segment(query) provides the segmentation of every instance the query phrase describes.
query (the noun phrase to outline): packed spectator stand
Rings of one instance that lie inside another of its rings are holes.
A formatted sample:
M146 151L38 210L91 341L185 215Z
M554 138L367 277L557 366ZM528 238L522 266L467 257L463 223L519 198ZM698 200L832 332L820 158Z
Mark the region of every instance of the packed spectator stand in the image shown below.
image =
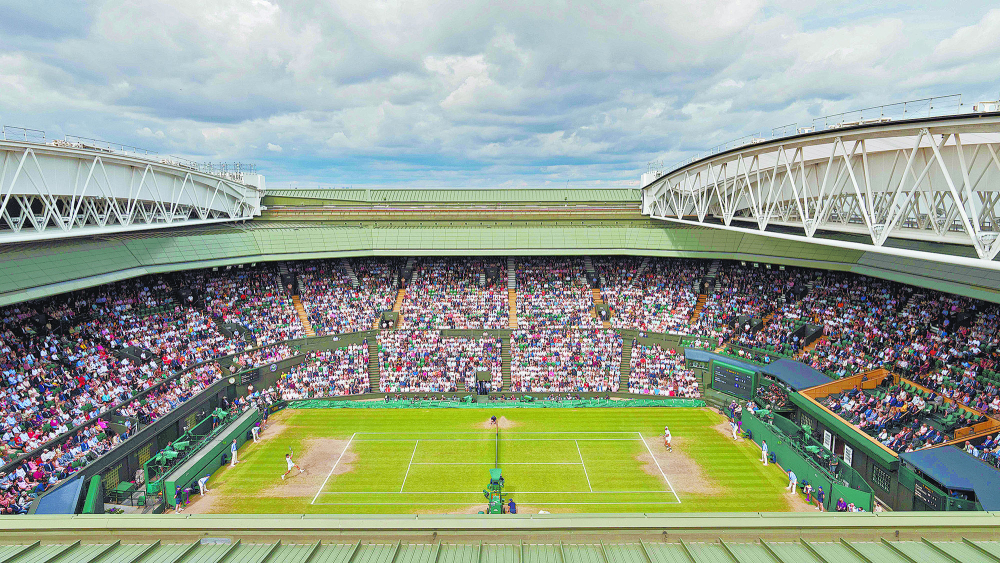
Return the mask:
M393 259L355 259L350 262L358 284L354 286L354 281L340 260L325 260L297 263L289 269L296 275L303 302L311 324L317 335L336 334L370 330L383 312L392 309L396 296L396 279L401 261Z
M277 269L266 264L256 268L232 268L219 271L199 271L185 276L192 289L204 302L206 312L224 322L237 324L250 330L259 346L303 337L303 330L292 304L291 297L282 285Z
M383 332L378 335L380 382L382 392L438 392L475 391L478 373L487 373L493 390L500 390L502 383L501 351L503 346L503 340L485 334L479 338L453 337L442 336L440 331L400 331Z
M126 420L148 425L225 376L216 359L231 355L238 370L286 359L298 353L283 341L301 337L304 332L275 268L266 266L143 277L0 309L2 455L7 462L37 451L0 475L0 512L21 513L38 496L135 432L131 426L119 434L101 416L112 407ZM996 345L1000 329L1000 307L975 300L852 274L723 264L697 321L691 325L697 286L706 270L705 261L652 259L600 258L595 261L614 328L720 337L734 346L794 357L837 378L884 366L931 391L902 388L849 392L827 401L828 406L897 452L941 443L982 414L1000 414L1000 359ZM516 260L518 330L508 339L492 336L444 337L440 329L505 329L509 306L503 276L485 276L487 270L506 271L502 259L420 259L402 304L402 326L417 329L379 332L380 392L473 392L482 373L488 373L491 390L502 390L502 351L510 351L512 392L567 393L619 391L623 338L614 330L600 329L582 260L574 258L528 258ZM289 264L312 327L321 335L371 330L380 314L394 307L403 260L370 258ZM312 353L278 385L278 397L307 398L369 392L370 386L368 347L356 345ZM629 392L684 397L698 397L701 390L683 366L683 355L654 346L635 345L627 359ZM823 326L824 337L805 349L789 335L803 321ZM983 458L997 464L997 446L992 438L968 444ZM232 323L249 328L255 342L224 335L218 323ZM748 317L764 322L760 330L748 331L734 321ZM780 388L764 400L781 400Z
M686 368L683 352L661 347L655 344L650 346L633 343L630 359L629 388L630 393L658 395L672 397L699 398L701 395L697 378L692 371Z
M503 279L498 273L505 270L505 264L499 259L422 259L408 284L402 306L402 322L400 329L507 329L509 311L507 290Z
M585 328L599 328L601 324L594 312L593 296L585 275L583 261L577 258L555 258L535 257L518 259L517 264L517 308L518 324L520 328L533 329L543 327L571 326Z
M595 267L604 284L601 288L602 297L612 311L611 324L613 328L624 328L661 333L688 333L688 325L698 299L697 285L706 272L706 261L671 259L646 259L634 257L605 257L594 261Z
M516 330L511 335L511 375L513 391L541 393L556 392L618 392L623 345L622 338L617 332L611 330L570 328L557 329Z
M370 383L368 374L369 350L366 342L362 344L354 344L330 350L313 351L308 354L305 362L294 367L277 382L276 388L281 399L286 401L301 399L362 394L370 392Z

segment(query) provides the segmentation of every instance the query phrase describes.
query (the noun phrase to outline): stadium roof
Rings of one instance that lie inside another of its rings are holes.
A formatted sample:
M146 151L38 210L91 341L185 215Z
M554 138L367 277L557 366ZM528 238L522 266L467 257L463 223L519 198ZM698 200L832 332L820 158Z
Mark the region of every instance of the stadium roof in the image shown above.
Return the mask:
M974 491L978 500L985 510L992 511L1000 510L1000 471L975 457L966 453L956 446L934 447L900 454L900 459L908 463L939 484L945 489L967 491Z
M736 358L702 350L691 348L685 348L685 358L690 360L707 362L713 360L755 372L763 371L758 365L742 361Z
M893 257L807 243L770 239L756 235L714 230L706 227L678 228L663 224L607 221L542 222L515 224L518 213L511 212L511 221L385 222L255 221L238 225L167 229L137 233L0 246L0 306L148 274L269 261L364 256L573 255L628 255L742 260L773 264L844 270L1000 303L1000 279L986 270L899 259Z
M785 359L780 359L759 369L780 380L794 390L798 391L831 382L831 378L819 371L801 362Z
M807 513L785 514L711 514L653 515L632 514L484 516L412 515L354 516L268 515L246 516L147 516L8 517L1 521L2 539L11 545L0 546L0 560L9 563L111 563L424 563L918 563L994 563L1000 559L996 514L990 513L870 514Z

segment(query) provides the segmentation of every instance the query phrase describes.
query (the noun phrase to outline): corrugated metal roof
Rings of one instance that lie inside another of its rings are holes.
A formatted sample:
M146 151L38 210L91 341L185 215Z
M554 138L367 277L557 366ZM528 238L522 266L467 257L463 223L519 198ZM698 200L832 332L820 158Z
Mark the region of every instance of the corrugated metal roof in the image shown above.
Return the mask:
M223 543L117 543L95 544L67 543L0 546L0 561L7 563L138 563L173 563L182 560L186 563L397 563L800 563L955 563L996 563L1000 554L1000 544L992 541L921 541L841 541L825 542L788 541L738 541L595 543L371 543L339 544L305 543L248 543L239 541Z
M283 189L267 190L264 197L280 197L338 201L351 201L377 203L381 202L438 203L460 203L497 202L518 203L575 201L580 202L639 202L641 198L639 188L552 188L550 189L370 189Z

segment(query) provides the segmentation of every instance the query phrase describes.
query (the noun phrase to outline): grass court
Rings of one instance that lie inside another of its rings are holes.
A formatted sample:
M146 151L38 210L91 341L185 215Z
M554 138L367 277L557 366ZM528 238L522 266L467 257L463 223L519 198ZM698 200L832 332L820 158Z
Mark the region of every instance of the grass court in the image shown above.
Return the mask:
M512 496L522 513L627 512L787 511L805 508L795 496L784 494L785 477L779 467L760 465L758 448L747 440L733 441L724 418L708 408L479 409L289 409L272 416L259 444L249 442L240 449L240 465L220 469L211 477L209 494L192 502L190 512L239 513L474 513L485 508L484 489L488 481L488 470L498 463L505 479L505 495ZM279 479L285 469L284 456L290 450L305 473ZM662 428L668 423L674 436L674 452L667 452L662 445ZM502 418L499 433L487 421L494 414Z

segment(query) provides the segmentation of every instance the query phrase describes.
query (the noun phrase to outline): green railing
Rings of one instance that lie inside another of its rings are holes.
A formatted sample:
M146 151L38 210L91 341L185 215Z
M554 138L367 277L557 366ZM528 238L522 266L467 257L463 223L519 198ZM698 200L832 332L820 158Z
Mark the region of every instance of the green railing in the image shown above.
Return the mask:
M611 408L634 407L705 407L705 402L700 399L672 398L658 399L622 399L618 400L598 399L563 400L530 400L492 401L481 403L476 403L470 395L460 400L410 400L364 401L317 399L294 400L289 402L288 408L297 409L341 408L369 409L426 408Z

